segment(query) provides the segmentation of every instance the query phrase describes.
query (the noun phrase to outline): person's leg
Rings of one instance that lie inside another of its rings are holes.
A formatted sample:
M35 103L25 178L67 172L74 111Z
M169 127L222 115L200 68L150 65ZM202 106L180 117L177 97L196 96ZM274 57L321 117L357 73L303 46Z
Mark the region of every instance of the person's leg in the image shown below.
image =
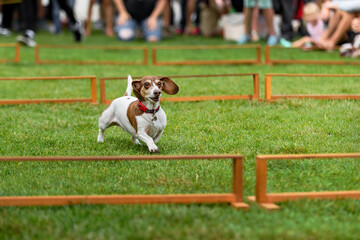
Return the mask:
M351 25L351 22L354 17L354 14L348 13L343 11L337 10L338 13L339 11L340 17L340 21L335 29L331 35L326 39L319 42L319 46L327 50L333 50L338 42L346 36L346 32L350 29Z
M196 0L187 0L186 11L186 20L185 24L184 33L186 35L190 34L192 31L192 27L191 16L195 9L196 4Z
M17 37L17 41L29 47L35 47L36 43L34 39L35 37L37 15L36 11L37 7L37 0L23 0L20 5L20 12L21 16L25 23L24 34Z
M251 41L251 32L252 18L252 14L254 7L250 8L251 7L247 7L246 1L244 1L245 5L244 10L243 8L244 18L244 33L240 39L238 41L237 39L237 44L243 44L247 43Z
M257 41L259 40L258 29L259 10L258 6L256 6L253 10L251 22L252 22L251 27L251 40L253 41Z
M321 38L321 41L328 39L334 32L335 31L338 24L341 19L341 15L339 11L336 11L334 15L330 18L329 22L328 27L324 32Z
M113 17L114 17L113 10L112 0L103 0L105 15L105 32L107 36L113 36Z
M157 21L157 26L155 29L151 30L148 28L147 23L147 19L143 20L141 23L141 28L144 35L146 41L151 42L157 42L161 40L162 32L162 22L160 18L158 18Z
M135 20L131 19L128 19L124 24L115 26L115 32L118 39L124 41L130 41L135 39L136 34L136 30L137 24Z
M85 33L87 36L91 34L91 27L92 29L91 22L92 12L93 6L95 2L95 0L90 0L89 5L88 11L87 18L85 25Z
M81 42L83 39L84 31L83 26L81 22L76 20L73 9L68 3L67 0L57 0L59 4L59 5L65 12L70 22L70 29L72 32L74 36L74 41L77 42Z
M297 3L292 0L280 0L281 8L282 21L281 28L281 37L287 40L288 41L292 41L294 36L294 34L292 26L292 22L294 15L295 11L295 7Z
M0 35L3 36L8 36L11 34L10 30L12 26L13 17L13 13L15 9L20 5L18 4L5 4L2 9L3 13L3 17L2 22L0 29Z
M73 9L68 5L67 0L57 0L59 4L60 8L64 10L66 14L69 19L69 20L72 25L76 24L76 19L74 15Z

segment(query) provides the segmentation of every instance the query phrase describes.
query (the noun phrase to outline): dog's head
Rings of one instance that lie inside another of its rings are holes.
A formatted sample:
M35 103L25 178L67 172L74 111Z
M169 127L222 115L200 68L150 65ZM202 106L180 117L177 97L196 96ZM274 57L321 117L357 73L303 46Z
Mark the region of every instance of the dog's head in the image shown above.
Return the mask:
M166 93L167 94L172 95L176 94L179 90L179 87L168 77L146 76L145 76L139 80L133 80L132 84L134 91L133 91L136 97L141 101L147 100L151 102L158 102L160 99L161 93L162 91Z

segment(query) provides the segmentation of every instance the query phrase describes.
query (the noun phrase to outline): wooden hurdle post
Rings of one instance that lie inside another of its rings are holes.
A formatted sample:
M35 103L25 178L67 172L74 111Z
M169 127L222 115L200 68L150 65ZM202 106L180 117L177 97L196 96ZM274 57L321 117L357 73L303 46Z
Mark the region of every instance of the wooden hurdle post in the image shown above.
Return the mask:
M198 78L221 77L232 77L249 76L253 76L253 95L230 95L208 96L200 96L178 97L174 97L162 98L161 101L177 102L196 101L219 100L238 100L242 99L251 100L259 100L259 73L241 73L239 74L224 74L202 75L192 75L172 76L168 76L175 79L180 78ZM110 77L108 78L100 78L100 96L102 104L110 104L112 100L106 100L106 89L105 80L127 80L127 77ZM133 79L137 79L142 77L133 77Z
M284 51L289 51L289 49L296 49L293 47L289 48L285 48L280 46L266 46L265 53L265 59L266 64L270 65L279 64L304 64L331 65L360 65L360 61L352 61L332 60L306 60L286 59L271 59L271 49L275 49L281 48L283 52Z
M166 155L158 156L150 155L152 156L95 156L41 157L0 157L0 162L29 161L45 161L49 162L60 161L140 161L163 160L208 160L233 159L233 189L232 193L187 194L172 194L168 195L164 194L156 195L83 195L61 196L0 196L0 206L55 206L62 205L85 204L151 204L174 203L188 204L195 203L229 203L235 208L247 209L248 205L243 202L243 155L189 155L167 156Z
M324 78L333 77L355 77L359 78L360 74L285 74L272 73L268 74L265 74L265 99L268 101L276 100L282 98L299 98L322 99L330 99L328 100L335 99L360 99L360 94L325 94L321 95L317 94L311 94L307 95L301 94L292 94L278 95L272 95L271 91L272 83L272 77L276 76L277 77L320 77Z
M9 80L12 81L21 81L25 80L26 81L45 80L49 81L60 80L83 80L90 79L91 85L91 94L90 98L79 98L57 99L0 99L0 105L26 104L45 103L51 102L54 103L63 103L84 102L88 102L92 104L97 104L97 80L96 76L64 76L54 77L6 77L0 78L0 82Z
M0 47L14 47L15 49L14 58L12 59L0 59L0 63L9 63L7 62L19 63L21 61L20 52L20 44L16 43L0 43Z
M256 44L252 45L212 45L190 46L162 46L152 47L152 59L153 65L207 65L230 64L261 64L261 46ZM255 54L256 59L252 60L247 59L245 60L238 59L230 60L195 60L173 61L159 61L157 58L157 50L195 50L193 51L207 49L211 50L216 49L244 49L246 48L252 48L256 49L256 56Z
M360 191L338 191L316 192L299 192L277 193L267 193L267 161L272 160L290 160L319 159L342 158L360 158L360 153L336 153L332 154L300 154L278 155L258 155L256 158L256 186L255 191L256 195L248 197L248 200L254 202L256 201L260 206L268 210L274 210L279 209L279 206L274 203L286 201L291 201L303 198L314 199L338 199L347 198L360 199Z
M125 47L117 46L89 46L67 45L58 45L42 44L38 44L35 48L35 63L40 64L78 64L82 65L89 64L114 65L147 65L148 61L148 51L147 47L141 47L129 46ZM88 49L95 50L138 50L143 52L143 57L142 61L122 61L100 60L52 60L40 59L40 50L45 48L54 49L77 49L84 50Z

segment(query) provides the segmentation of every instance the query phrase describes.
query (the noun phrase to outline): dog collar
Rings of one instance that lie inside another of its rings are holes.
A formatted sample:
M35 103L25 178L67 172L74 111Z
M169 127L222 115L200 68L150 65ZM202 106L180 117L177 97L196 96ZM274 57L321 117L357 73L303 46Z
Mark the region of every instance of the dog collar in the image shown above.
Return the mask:
M149 113L154 114L158 112L160 108L160 105L158 108L150 110L142 103L139 101L139 105L138 105L140 110L146 113Z

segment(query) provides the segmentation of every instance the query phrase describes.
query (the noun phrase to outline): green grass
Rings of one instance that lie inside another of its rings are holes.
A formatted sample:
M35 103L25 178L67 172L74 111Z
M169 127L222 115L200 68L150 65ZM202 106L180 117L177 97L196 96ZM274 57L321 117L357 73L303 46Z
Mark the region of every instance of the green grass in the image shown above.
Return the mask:
M321 201L300 200L280 204L282 210L275 212L267 212L253 204L247 212L237 211L225 204L195 205L70 206L58 207L0 207L0 239L278 239L358 239L358 224L360 220L360 202L355 200ZM158 145L161 154L243 154L245 158L244 171L244 196L254 195L255 179L255 155L262 154L359 152L360 142L360 105L358 101L342 100L330 101L320 100L282 100L274 103L246 101L214 101L187 103L174 103L166 102L162 104L168 119L168 124ZM184 193L216 193L231 192L231 163L227 160L214 161L88 162L17 162L0 164L0 196L17 196L79 194L161 194ZM128 135L116 127L106 130L104 144L96 143L98 118L106 105L73 104L53 104L0 106L0 156L46 156L61 155L66 156L145 155L149 154L146 146L135 146ZM22 62L18 64L0 64L1 77L95 75L99 77L122 77L130 74L134 76L245 73L256 72L260 74L261 96L263 97L264 73L359 73L356 66L287 65L283 66L249 65L195 66L165 66L49 65L34 65L34 49L21 48ZM359 164L357 159L326 160L276 161L268 163L268 191L275 192L297 191L360 190ZM0 99L25 98L45 98L89 97L90 91L89 81L59 81L51 82L38 80L34 82L22 81L16 82L10 81L0 82ZM273 94L346 94L358 94L359 82L357 78L287 78L273 77ZM174 79L180 86L180 96L235 94L252 94L252 77L230 78ZM172 38L157 44L149 44L140 40L130 43L122 43L95 32L91 38L86 39L85 45L152 46L218 44L231 44L220 39L207 39L200 37ZM67 33L58 36L42 33L37 36L38 43L71 44L72 36ZM107 81L107 98L114 98L122 95L125 89L126 81ZM73 56L91 59L102 59L102 53L75 51ZM195 55L191 52L170 56L189 59ZM201 52L201 59L210 59L213 53ZM283 51L281 57L286 58L294 57L290 52ZM1 38L0 42L14 41L15 37ZM328 53L314 52L316 57L323 58ZM68 54L57 53L58 57L69 57ZM227 57L228 53L217 57Z

